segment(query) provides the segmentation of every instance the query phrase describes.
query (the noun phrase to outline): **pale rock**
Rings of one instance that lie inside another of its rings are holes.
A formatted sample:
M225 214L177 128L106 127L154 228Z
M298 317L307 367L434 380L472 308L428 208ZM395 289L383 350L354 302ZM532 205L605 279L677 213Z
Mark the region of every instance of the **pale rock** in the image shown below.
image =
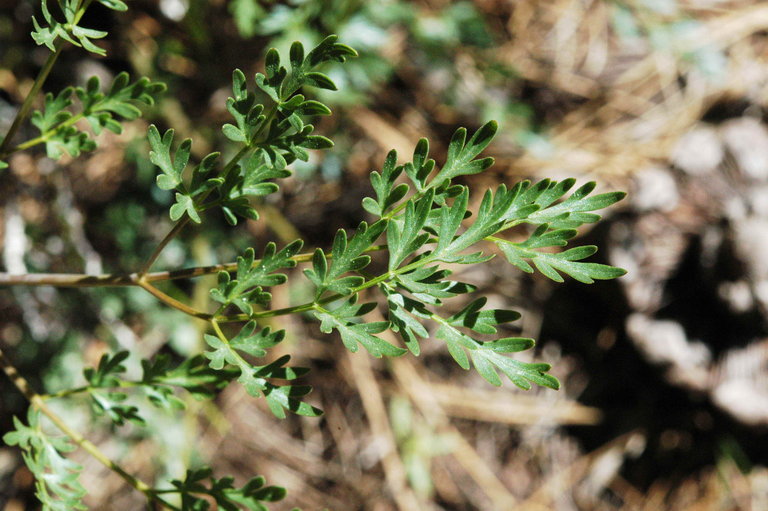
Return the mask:
M668 212L674 209L677 205L679 201L679 195L677 186L673 176L667 169L659 167L650 167L640 172L635 175L635 187L634 192L630 195L636 208L641 211L649 211L654 210L664 212Z
M715 128L707 124L701 123L680 138L672 151L671 160L673 164L688 174L696 176L712 173L722 161L724 154L723 145Z
M749 204L753 214L768 218L768 185L764 184L751 187L748 193Z
M650 362L673 365L677 368L690 369L706 367L710 363L711 355L709 350L703 343L696 341L689 341L682 326L677 322L669 320L655 320L643 314L633 313L627 320L627 331Z
M732 225L732 236L734 248L740 260L744 262L748 276L754 281L761 281L768 280L768 260L765 256L768 251L768 218L750 216L740 220L734 221Z
M753 381L746 379L731 379L718 385L712 394L713 401L719 406L727 411L741 422L752 425L768 424L768 390L756 388Z
M737 119L729 120L721 126L721 135L726 147L732 154L742 172L748 177L754 180L768 180L768 130L759 120L749 117L742 117Z
M718 287L718 294L720 298L728 304L730 309L736 313L744 313L750 310L754 305L754 301L752 291L747 281L738 281L736 282L723 282Z

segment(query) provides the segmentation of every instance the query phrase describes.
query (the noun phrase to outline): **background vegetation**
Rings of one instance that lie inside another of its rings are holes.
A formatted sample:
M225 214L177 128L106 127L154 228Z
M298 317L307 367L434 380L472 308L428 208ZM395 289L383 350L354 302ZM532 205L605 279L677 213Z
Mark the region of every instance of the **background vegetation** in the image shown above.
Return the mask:
M124 70L167 82L170 90L146 119L129 123L123 135L102 134L104 144L61 175L41 152L13 156L13 173L0 175L2 265L5 271L124 271L140 265L169 227L167 212L172 196L156 189L145 136L148 121L194 139L199 158L220 142L232 69L260 70L269 45L286 52L293 39L310 46L333 32L362 56L331 73L343 92L322 97L336 113L317 125L337 142L333 156L315 155L259 209L267 220L224 229L224 218L213 218L204 231L189 229L165 251L160 265L199 265L231 259L249 245L303 238L315 246L330 241L338 226L354 227L361 215L360 200L389 148L409 155L419 137L427 136L441 155L457 124L475 128L494 118L502 128L489 153L497 157L496 173L476 178L478 187L542 177L596 179L603 190L629 189L630 201L579 241L600 244L609 261L631 271L623 280L586 287L572 282L556 290L541 275L524 276L502 263L463 277L482 287L491 301L523 311L522 335L539 338L539 355L554 365L563 390L492 389L478 375L460 370L443 350L384 362L349 353L298 317L275 320L298 364L312 368L313 401L327 412L321 420L293 416L280 422L238 387L229 388L214 405L190 402L198 417L180 424L151 408L143 412L164 428L126 430L140 445L130 450L107 431L91 435L103 449L143 476L179 477L186 462L213 458L215 470L246 478L257 472L289 490L285 507L380 510L629 509L760 509L768 507L768 448L763 440L768 419L767 266L761 257L768 234L768 139L765 110L768 94L768 3L748 1L493 1L200 1L131 1L129 13L116 15L95 5L84 25L109 30L106 59L65 51L45 87L52 92L96 74L106 79ZM0 342L38 388L53 390L78 383L82 367L96 365L104 350L131 349L146 357L162 351L184 355L201 349L202 328L137 289L60 290L0 288ZM0 134L48 54L28 37L37 1L0 1ZM144 499L78 451L91 509L139 509ZM15 449L0 447L0 510L34 509L30 476ZM0 379L0 433L26 405L6 379ZM91 420L85 408L59 411L84 431ZM274 295L275 307L284 306L310 290L295 288ZM205 300L210 281L179 289Z

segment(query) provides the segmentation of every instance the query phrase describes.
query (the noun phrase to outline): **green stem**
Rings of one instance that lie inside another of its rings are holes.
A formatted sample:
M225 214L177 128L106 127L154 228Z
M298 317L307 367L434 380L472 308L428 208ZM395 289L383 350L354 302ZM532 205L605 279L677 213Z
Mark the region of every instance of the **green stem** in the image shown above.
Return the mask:
M13 152L10 148L12 140L29 114L35 100L60 54L62 50L63 41L59 40L55 42L55 50L48 57L42 68L38 74L32 87L16 115L11 126L6 134L0 147L0 158L4 158Z
M180 511L178 507L166 501L157 495L153 488L138 478L130 474L118 464L109 458L94 444L85 438L79 433L71 428L54 412L47 405L43 397L35 392L29 383L17 370L0 349L0 366L19 391L29 400L30 404L36 408L42 413L61 431L98 461L111 470L116 473L135 489L143 493L149 500L153 500L171 510Z
M47 131L41 135L20 144L9 150L7 154L11 154L15 152L25 150L37 145L47 142L49 139L62 129L73 125L85 117L85 113L79 113Z
M185 216L177 222L156 247L154 251L141 268L138 273L139 280L142 281L144 277L161 253L162 251L173 238L178 235L191 218Z
M49 394L39 394L40 398L46 401L53 399L63 398L78 394L89 393L95 390L112 390L126 388L132 388L144 386L141 382L137 382L124 380L117 380L117 386L107 388L105 387L98 387L84 386L63 390Z
M167 305L180 311L188 315L205 320L210 320L212 315L202 311L193 308L169 296L145 281L140 279L138 285L161 301Z

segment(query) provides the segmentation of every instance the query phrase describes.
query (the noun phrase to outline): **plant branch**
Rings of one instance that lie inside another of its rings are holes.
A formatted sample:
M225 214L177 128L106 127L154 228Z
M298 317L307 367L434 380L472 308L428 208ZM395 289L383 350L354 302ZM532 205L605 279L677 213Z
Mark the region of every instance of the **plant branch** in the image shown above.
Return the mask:
M157 502L171 510L180 511L178 507L166 501L155 493L152 487L136 477L130 474L118 464L109 458L94 444L85 438L79 433L71 428L54 412L48 407L42 396L36 393L26 379L20 374L0 348L0 366L19 391L29 400L30 404L36 408L42 413L61 431L98 461L117 474L135 489L141 492L149 499Z
M138 274L140 281L146 275L164 248L174 237L178 235L190 219L186 214L182 219L180 219L158 245L139 271ZM226 164L220 175L224 180L236 165L252 147L246 145ZM202 203L214 190L210 190L200 196L197 202Z
M47 59L35 80L31 90L29 91L12 124L0 145L0 158L4 158L14 150L9 150L12 144L12 140L19 129L28 116L35 100L42 87L62 50L62 43L59 39L55 44L55 51L49 54Z
M0 272L0 286L42 286L65 287L116 287L139 286L139 277L138 273L122 274L101 274L97 275L48 273L10 274ZM221 271L233 272L237 270L237 262L231 262L216 265L193 267L170 271L154 272L145 274L142 280L147 283L193 278L217 273ZM297 263L310 262L314 253L309 252L295 255L289 259ZM386 250L387 245L377 245L369 248L366 252L374 252ZM260 265L261 259L254 260L254 266ZM326 258L331 259L333 254L327 253Z
M167 305L180 311L186 314L200 319L209 320L213 317L212 315L193 308L183 303L164 293L150 284L140 279L138 285Z
M244 314L238 314L226 316L217 316L216 320L220 322L234 322L285 315L307 312L311 310L317 310L319 306L327 304L356 294L364 290L389 280L397 275L402 274L430 263L438 261L437 258L427 257L401 267L391 272L387 272L367 281L351 290L348 294L333 294L326 297L302 304L290 307L257 312L250 315Z
M97 275L75 274L36 273L26 274L16 274L0 273L0 286L42 286L65 287L113 287L138 286L138 278L137 274L105 274Z
M13 148L7 151L6 155L16 152L28 149L34 146L47 142L51 137L64 128L75 124L86 116L81 112L60 123L39 136L17 145Z

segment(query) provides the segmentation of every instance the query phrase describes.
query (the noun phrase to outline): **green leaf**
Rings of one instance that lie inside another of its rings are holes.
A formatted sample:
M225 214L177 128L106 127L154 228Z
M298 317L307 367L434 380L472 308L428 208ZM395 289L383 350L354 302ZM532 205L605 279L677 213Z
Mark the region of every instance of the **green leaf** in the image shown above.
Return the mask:
M365 222L360 223L353 237L348 240L346 232L341 229L337 231L331 251L331 263L329 267L324 253L320 250L316 251L313 257L313 268L305 270L305 274L316 287L316 297L320 297L326 290L342 294L348 294L356 287L363 283L364 279L359 276L353 276L341 277L346 273L360 271L370 263L371 258L363 253L371 247L387 226L387 220L379 220L370 226Z
M594 254L598 248L594 246L585 246L573 248L559 253L541 252L532 249L541 246L550 246L541 243L551 243L555 245L561 245L563 240L571 236L572 230L557 230L547 236L545 241L540 241L545 235L547 224L543 224L527 242L515 243L499 239L495 241L497 245L510 263L528 273L533 273L533 269L527 261L531 261L540 272L549 278L557 282L564 282L558 271L568 275L582 283L590 284L597 280L604 280L616 278L626 274L625 270L607 265L580 261Z
M452 273L448 270L439 268L438 266L424 266L396 276L394 282L398 285L407 290L418 300L428 304L437 305L441 305L441 299L445 299L472 292L476 289L474 286L456 281L448 280L444 280Z
M440 216L439 229L437 233L438 242L432 257L440 259L446 258L451 259L455 254L451 247L455 236L467 211L468 199L468 189L464 187L461 194L455 198L452 207L445 206L440 209Z
M343 62L349 57L357 57L357 52L348 46L336 42L338 38L334 35L329 35L305 56L303 45L297 41L291 46L290 57L291 71L289 76L283 67L278 67L279 59L274 51L270 57L267 69L268 87L273 90L273 94L284 100L287 99L303 86L312 86L329 90L337 90L336 86L327 75L313 70L322 63L330 61Z
M122 125L115 119L115 115L129 121L142 115L139 106L144 105L150 106L154 104L158 95L166 90L165 84L160 82L153 82L148 78L144 77L130 84L130 78L127 72L121 72L115 78L106 93L100 92L100 86L98 77L94 76L89 79L85 88L78 87L74 90L83 105L83 115L97 135L105 128L116 133L122 133Z
M219 187L222 209L227 209L245 218L258 219L258 214L250 205L248 197L265 196L276 192L279 188L278 184L269 180L289 177L290 171L276 168L267 150L260 150L251 155L240 163L237 172L230 173L225 181ZM229 223L236 224L238 219L234 218Z
M71 96L75 90L71 87L67 87L61 91L55 96L51 93L46 94L44 100L44 106L42 111L36 111L32 113L30 120L33 125L37 127L42 135L56 126L72 117L72 113L66 109L72 104Z
M32 20L34 28L31 35L37 45L44 45L52 51L55 51L54 43L57 37L58 37L67 33L60 24L54 21L53 21L47 8L47 0L43 0L41 3L44 18L49 24L49 26L41 25L33 15Z
M333 147L333 142L329 139L325 137L321 136L308 136L301 142L300 146L309 149L327 149Z
M174 130L168 129L161 138L159 131L155 125L151 125L148 131L148 140L152 149L150 152L150 161L159 167L163 173L157 177L157 184L159 188L166 190L171 190L179 187L182 183L182 174L189 160L191 145L191 139L184 140L179 146L176 151L175 156L171 156L171 147L174 136Z
M459 128L454 134L449 145L446 163L432 181L431 186L438 187L442 186L458 176L476 174L485 170L494 164L493 158L475 159L492 141L498 129L496 121L490 121L475 132L468 142L466 139L466 132L465 128Z
M418 202L408 201L402 219L395 219L390 221L387 227L387 238L389 253L389 271L395 271L408 257L412 255L426 243L429 238L429 234L422 231L433 204L434 191L430 189Z
M237 142L246 142L247 138L245 133L240 129L230 124L224 124L222 127L222 131L225 136L232 141Z
M123 363L129 356L129 351L120 351L113 355L103 354L96 368L88 368L83 371L83 375L90 386L96 388L106 388L119 386L119 375L123 373L126 369Z
M206 334L204 338L211 350L205 352L204 356L210 360L209 365L214 370L222 370L230 366L239 370L237 381L243 385L250 396L257 397L264 396L272 412L279 418L285 418L284 408L300 415L315 416L322 414L320 410L297 399L311 392L311 387L305 386L276 385L267 381L272 378L292 380L306 374L307 369L284 367L291 357L286 355L271 363L261 366L254 365L244 358L244 354L250 357L263 357L268 349L283 341L285 331L272 332L268 327L258 330L255 321L248 321L234 338L228 340L221 337Z
M78 131L74 126L67 126L56 130L46 141L46 153L49 158L58 159L66 152L73 157L77 157L83 152L91 151L95 149L96 145L94 141L90 139L86 133Z
M495 326L520 319L520 314L515 311L500 309L481 309L487 302L487 298L481 297L471 302L459 312L447 319L447 322L453 326L460 326L469 328L474 331L481 334L495 334L497 330Z
M538 225L546 223L553 229L573 229L587 223L594 223L600 219L600 215L588 212L605 208L624 198L626 194L622 192L609 192L593 196L589 196L596 186L595 182L588 182L559 203L554 203L563 196L575 185L575 179L567 179L560 182L555 182L545 179L532 186L526 181L520 183L512 190L517 193L512 205L504 215L504 221L523 221Z
M334 91L338 90L338 88L334 82L326 75L322 73L316 72L308 72L303 77L303 85L307 85L312 86L323 89Z
M89 387L88 391L91 401L91 407L96 415L107 415L114 424L121 425L128 421L143 426L147 423L138 413L138 407L123 403L127 398L126 393L108 390L122 386L120 376L126 369L123 363L129 356L129 351L120 351L113 355L103 354L97 367L84 369L83 373Z
M232 141L245 143L250 145L254 138L261 130L266 119L262 113L264 109L264 105L256 103L255 93L247 90L246 77L240 69L234 69L232 77L232 83L233 97L227 99L226 107L235 120L237 125L225 124L222 129L223 133Z
M183 217L185 213L187 214L194 223L200 224L202 221L197 211L193 198L189 194L175 193L175 204L172 205L170 209L170 217L172 221L177 221Z
M126 4L120 0L96 0L101 4L110 9L118 11L126 11L128 8Z
M385 356L391 357L403 355L407 350L396 347L373 334L384 332L389 326L389 322L371 322L365 323L357 322L358 318L371 311L375 304L371 303L358 305L356 294L340 307L334 310L319 309L314 312L315 317L322 322L320 328L323 333L329 333L333 330L338 331L345 347L354 353L358 351L358 345L362 345L371 355L378 358Z
M560 388L557 379L547 373L550 368L549 364L520 362L502 354L519 351L533 346L533 340L521 338L507 338L488 343L482 343L461 332L446 321L434 316L441 325L435 335L446 342L449 352L459 365L467 371L470 367L470 357L480 375L490 383L496 386L502 385L497 371L501 371L505 375L517 386L526 390L531 389L531 383L555 389Z
M427 139L421 138L417 144L414 150L412 162L405 164L404 169L406 173L415 185L417 190L421 192L427 187L427 179L432 172L435 166L435 161L429 158L429 143Z
M211 468L206 467L187 471L184 480L172 480L171 483L181 497L181 508L186 511L203 511L209 509L210 505L208 499L212 499L216 504L217 508L226 511L237 511L241 509L246 509L252 511L268 511L266 506L261 502L276 502L281 500L285 497L286 493L284 488L273 486L265 486L265 479L260 476L252 478L240 489L233 486L234 479L228 476L218 479L213 477Z
M312 417L322 416L323 411L300 400L300 399L311 391L311 387L307 386L279 386L281 387L270 386L265 392L267 403L270 409L275 416L279 418L286 418L285 410L288 410L297 415Z
M387 297L387 303L389 311L389 320L391 324L391 328L394 332L399 333L407 348L417 357L420 353L420 349L419 338L426 338L430 335L426 329L416 318L429 318L430 314L426 309L423 304L400 293L394 291L383 285L380 287Z
M234 305L244 313L249 315L253 313L252 303L265 304L271 299L271 295L263 290L264 287L271 287L284 283L288 277L282 273L275 273L278 269L295 267L296 263L292 258L300 251L304 243L300 240L296 240L277 252L275 243L271 242L266 245L261 260L255 261L255 251L251 248L247 248L242 257L237 257L237 266L235 279L231 279L229 273L225 271L219 272L219 279L218 286L210 291L211 298L225 306Z
M193 169L192 178L189 188L191 197L195 197L210 191L211 190L219 187L224 183L224 179L219 177L211 178L207 177L214 168L221 153L215 152L205 156L197 166Z
M284 338L284 331L272 332L267 328L255 332L256 323L251 321L244 326L234 339L226 341L217 336L209 335L204 336L206 342L213 350L204 352L204 356L210 360L209 366L215 370L221 370L228 366L233 366L241 370L238 380L252 397L259 397L268 387L267 378L269 374L259 376L258 373L262 366L255 366L245 360L239 352L258 357L266 355L264 348L274 346Z
M40 414L31 406L27 414L28 426L14 416L14 430L5 434L2 439L8 446L18 446L22 449L24 461L35 478L36 495L46 510L56 511L87 510L81 499L87 494L78 479L82 466L66 458L61 454L74 450L75 446L65 437L52 437L47 435L40 426Z
M470 226L464 233L447 243L442 238L435 256L446 262L457 262L465 264L481 262L488 259L482 257L480 253L462 256L461 252L503 229L505 225L504 215L514 201L515 195L514 191L508 191L502 184L494 195L491 191L486 192L474 220ZM467 190L465 189L455 201L449 216L451 230L461 222L460 213L466 215L466 200ZM457 211L452 211L458 207Z
M402 199L408 193L409 187L405 182L395 186L395 182L403 170L403 166L396 166L397 156L396 150L393 150L388 153L383 166L381 174L374 170L369 177L376 196L376 200L369 197L363 198L363 207L371 213L380 217L392 206Z
M185 402L174 395L174 387L183 388L199 399L214 397L215 391L227 385L237 373L230 370L215 370L210 368L204 356L198 355L184 361L173 369L170 363L170 356L161 353L152 361L142 360L143 375L140 382L143 390L149 400L153 405L168 409L182 409L186 407Z
M81 46L88 51L104 56L107 52L94 44L90 39L99 39L106 36L107 32L82 27L77 25L81 12L81 5L70 0L57 2L64 16L66 23L60 23L52 16L47 7L47 0L42 0L41 5L43 17L48 26L43 26L33 17L34 30L31 35L37 44L47 46L51 51L55 51L54 41L59 37L77 46ZM117 0L99 0L107 3L108 7L113 8L117 4L122 4Z

